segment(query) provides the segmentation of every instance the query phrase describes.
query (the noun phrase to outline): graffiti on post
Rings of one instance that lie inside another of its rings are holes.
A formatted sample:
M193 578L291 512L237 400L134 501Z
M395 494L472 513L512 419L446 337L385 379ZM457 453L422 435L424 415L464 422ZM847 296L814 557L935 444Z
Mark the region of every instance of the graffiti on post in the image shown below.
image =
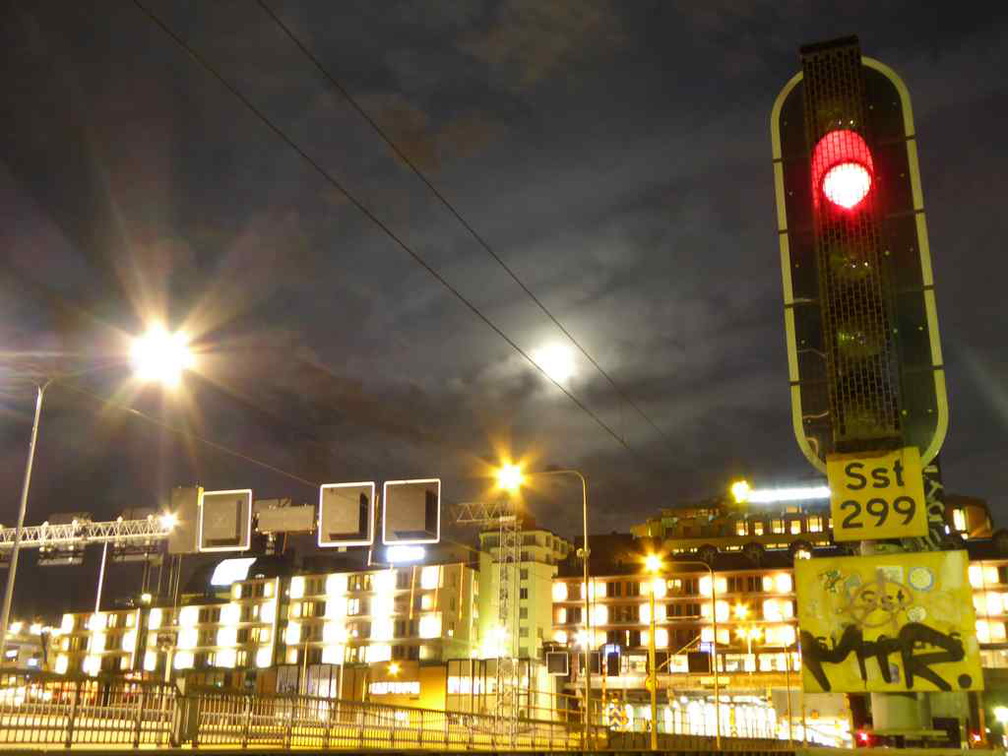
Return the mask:
M971 592L967 576L966 552L956 551L803 560L796 563L796 575L804 688L808 692L919 691L977 690L983 688Z

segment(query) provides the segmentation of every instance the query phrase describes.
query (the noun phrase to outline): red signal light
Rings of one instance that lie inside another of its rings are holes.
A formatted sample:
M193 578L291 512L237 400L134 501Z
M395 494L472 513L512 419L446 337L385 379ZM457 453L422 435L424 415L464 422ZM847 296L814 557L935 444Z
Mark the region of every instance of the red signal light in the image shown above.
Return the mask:
M859 742L866 745L870 743L871 737L869 733L863 730L857 732L857 738Z
M874 168L871 153L864 139L854 131L842 129L831 131L821 138L813 150L811 166L814 202L818 207L820 191L834 205L845 210L853 210L866 198L872 186Z

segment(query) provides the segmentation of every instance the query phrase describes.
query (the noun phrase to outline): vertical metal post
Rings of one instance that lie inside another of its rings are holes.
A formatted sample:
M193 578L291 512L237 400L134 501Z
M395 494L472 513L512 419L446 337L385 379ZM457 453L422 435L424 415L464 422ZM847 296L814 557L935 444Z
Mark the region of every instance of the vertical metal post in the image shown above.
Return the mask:
M793 744L793 722L791 692L791 657L790 646L785 647L785 667L786 683L787 705L788 729L788 741Z
M650 579L649 596L649 613L650 629L648 653L650 692L651 719L650 748L655 752L658 748L657 693L656 646L655 635L656 631L655 584L655 579L653 575Z
M34 417L24 475L15 535L9 564L2 611L0 615L0 664L5 657L6 644L10 621L10 613L20 546L22 538L27 502L36 447L40 419L43 403L44 393L50 382L41 385L37 386L37 393Z
M712 662L715 702L715 733L717 750L721 750L720 692L717 650L717 638L718 634L716 612L717 605L716 598L716 576L712 565L706 564L711 576L711 611L713 635L712 640Z
M106 565L108 546L107 540L103 545L102 556L97 585L94 612L96 616L100 611L100 604L103 585Z

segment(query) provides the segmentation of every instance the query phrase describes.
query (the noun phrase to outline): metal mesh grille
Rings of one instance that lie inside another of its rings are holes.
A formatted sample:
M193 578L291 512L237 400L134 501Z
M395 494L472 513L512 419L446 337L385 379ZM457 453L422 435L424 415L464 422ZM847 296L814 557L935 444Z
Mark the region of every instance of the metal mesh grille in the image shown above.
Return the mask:
M880 263L880 242L876 187L869 191L864 201L851 211L835 207L822 196L821 186L813 186L814 223L825 348L827 359L829 401L835 445L838 451L857 451L863 444L900 438L899 397L886 288ZM810 149L818 145L826 134L843 129L865 137L864 88L860 52L856 42L803 51L806 138ZM825 141L820 149L827 164L841 162L842 141Z

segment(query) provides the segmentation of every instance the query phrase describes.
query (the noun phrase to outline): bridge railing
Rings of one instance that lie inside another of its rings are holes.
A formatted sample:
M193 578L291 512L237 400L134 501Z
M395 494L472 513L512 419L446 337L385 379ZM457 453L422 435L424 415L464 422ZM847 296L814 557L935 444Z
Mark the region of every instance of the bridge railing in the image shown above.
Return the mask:
M119 745L132 747L166 745L170 743L177 707L177 691L173 685L117 679L88 678L70 679L54 675L4 672L0 674L0 745L68 746L73 745L104 746Z
M182 717L188 724L192 746L223 746L331 749L391 749L442 750L452 748L472 750L496 750L500 748L538 750L571 750L582 748L583 732L581 726L563 722L525 719L511 720L488 715L453 712L302 696L256 696L212 690L201 690L184 698L183 705L191 708ZM597 727L592 734L595 747L605 747L607 730Z

